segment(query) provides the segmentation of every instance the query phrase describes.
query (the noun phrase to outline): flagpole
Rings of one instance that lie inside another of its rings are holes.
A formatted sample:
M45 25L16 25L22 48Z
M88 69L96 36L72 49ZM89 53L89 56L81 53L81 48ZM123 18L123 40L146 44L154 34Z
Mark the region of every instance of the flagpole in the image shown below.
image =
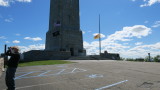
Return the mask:
M101 20L100 13L99 15L99 36L100 34L99 41L99 55L101 55L101 22L100 24Z

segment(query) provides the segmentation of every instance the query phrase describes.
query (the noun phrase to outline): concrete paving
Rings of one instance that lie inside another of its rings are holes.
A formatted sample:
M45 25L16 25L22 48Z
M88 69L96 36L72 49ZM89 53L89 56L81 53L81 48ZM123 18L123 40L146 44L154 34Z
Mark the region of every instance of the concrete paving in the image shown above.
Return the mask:
M94 60L90 61L90 60L86 61L82 61L78 60L80 61L73 61L78 63L75 63L70 64L58 65L37 66L23 67L17 69L16 76L15 81L16 79L16 90L160 90L160 63L135 62L117 61L112 61ZM1 90L7 89L6 88L4 78L5 74L4 73L0 79L0 86Z
M2 74L2 71L4 71L3 65L4 63L3 58L0 58L0 78Z

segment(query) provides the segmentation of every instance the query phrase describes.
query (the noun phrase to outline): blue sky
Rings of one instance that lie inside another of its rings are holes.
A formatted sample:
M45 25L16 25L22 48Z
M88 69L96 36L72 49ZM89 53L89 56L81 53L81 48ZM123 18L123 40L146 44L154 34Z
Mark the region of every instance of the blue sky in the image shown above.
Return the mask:
M80 19L81 23L80 27L83 32L84 46L86 49L88 55L93 54L98 54L98 40L93 39L94 35L98 32L98 17L100 13L101 15L102 48L102 52L106 50L111 53L119 53L123 57L138 58L147 56L147 53L151 53L151 56L160 55L160 41L159 37L160 31L160 0L80 0ZM6 44L9 46L18 46L21 48L21 52L32 50L44 49L45 45L45 35L48 30L49 20L49 10L50 0L0 0L0 53L2 53L4 44Z

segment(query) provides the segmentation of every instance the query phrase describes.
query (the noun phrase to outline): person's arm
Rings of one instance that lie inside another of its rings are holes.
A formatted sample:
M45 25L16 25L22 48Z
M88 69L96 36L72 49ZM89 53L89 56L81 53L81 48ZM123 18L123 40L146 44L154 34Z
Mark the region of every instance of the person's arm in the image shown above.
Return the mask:
M12 55L11 50L10 48L9 50L7 50L6 54L7 56L11 56Z

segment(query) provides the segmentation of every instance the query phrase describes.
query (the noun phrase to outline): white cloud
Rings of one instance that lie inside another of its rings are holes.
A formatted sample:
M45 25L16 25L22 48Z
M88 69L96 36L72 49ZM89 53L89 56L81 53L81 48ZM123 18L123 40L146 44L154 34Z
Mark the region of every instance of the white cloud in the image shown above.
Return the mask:
M103 34L100 34L101 39L102 38L103 38L107 37ZM100 33L94 33L93 36L95 36L99 34Z
M35 41L39 41L43 39L39 37L37 37L33 38L29 37L26 37L23 39Z
M29 3L33 1L31 0L0 0L0 6L2 6L6 7L10 6L11 3L18 2L25 2Z
M6 37L4 36L0 36L0 39L6 39Z
M37 44L35 45L23 46L19 46L21 52L26 52L32 50L44 50L45 48L45 44Z
M130 49L125 52L127 53L123 52L122 54L126 54L127 55L128 53L128 57L134 57L132 56L137 57L143 57L147 56L148 53L151 53L152 56L160 55L160 42L156 42L158 43L147 45L142 45L131 48Z
M143 25L136 25L134 26L129 27L125 27L120 31L115 32L115 33L110 35L105 39L101 41L102 45L101 48L102 46L102 51L103 53L106 49L109 53L118 53L123 57L130 57L132 58L145 57L146 54L147 56L147 51L148 53L151 49L151 53L154 55L156 55L160 54L160 48L160 44L159 46L160 43L157 43L152 45L143 45L142 46L143 42L140 42L134 43L138 46L134 46L134 47L129 45L128 42L127 43L123 41L128 41L129 41L133 39L133 37L140 38L150 35L152 30L149 28ZM83 43L84 47L87 51L87 53L88 55L99 54L99 43L98 41L94 41L90 43L86 42L85 40ZM149 47L149 49L146 49L146 47ZM153 51L155 50L159 50L159 51ZM137 48L139 47L141 46L141 48Z
M14 19L12 18L7 18L9 19L5 19L5 22L13 22Z
M32 2L32 0L17 0L15 1L22 2Z
M9 6L9 0L0 0L0 6L7 6L5 7Z
M155 27L160 27L160 21L156 21L154 25L151 27L157 28Z
M108 37L109 40L112 41L131 41L132 39L130 38L135 37L139 38L147 36L150 34L151 34L151 28L149 28L143 25L134 25L136 26L128 27L124 27L121 31L117 31L113 34L109 36Z
M85 31L82 31L83 34L85 34Z
M104 52L106 50L111 53L116 53L114 52L118 53L119 51L123 51L125 49L129 48L129 46L127 46L114 42L110 42L106 39L107 40L104 40L101 42L102 44L101 48L102 46L102 52ZM85 41L83 43L84 47L86 50L88 55L97 54L99 54L99 42L98 41L94 41L90 43L89 43Z
M128 45L130 43L123 43L123 45Z
M0 18L4 18L3 17L0 13Z
M91 33L93 31L89 30L88 32Z
M152 56L160 55L160 42L158 42L154 44L146 45L142 45L140 42L138 46L136 46L132 47L128 45L128 46L123 44L123 45L119 43L114 42L110 42L106 43L103 41L102 42L102 52L106 51L106 50L110 53L119 53L121 57L130 58L141 58L139 57L143 58L146 57L148 53L151 53ZM99 45L98 40L96 43L95 41L90 43L89 43L85 41L83 42L84 46L85 50L86 48L87 54L88 55L96 55L94 54L98 55L99 53Z
M149 23L149 21L145 21L144 23Z
M17 40L14 40L13 43L17 43L17 44L21 42Z
M142 42L138 42L134 44L136 45L139 46L137 45L142 45L144 43Z
M19 36L22 35L18 33L14 35Z
M11 43L9 41L5 41L5 43Z
M130 0L134 2L137 0Z
M139 6L141 7L152 6L153 4L160 3L160 0L144 0L144 2L148 2Z

